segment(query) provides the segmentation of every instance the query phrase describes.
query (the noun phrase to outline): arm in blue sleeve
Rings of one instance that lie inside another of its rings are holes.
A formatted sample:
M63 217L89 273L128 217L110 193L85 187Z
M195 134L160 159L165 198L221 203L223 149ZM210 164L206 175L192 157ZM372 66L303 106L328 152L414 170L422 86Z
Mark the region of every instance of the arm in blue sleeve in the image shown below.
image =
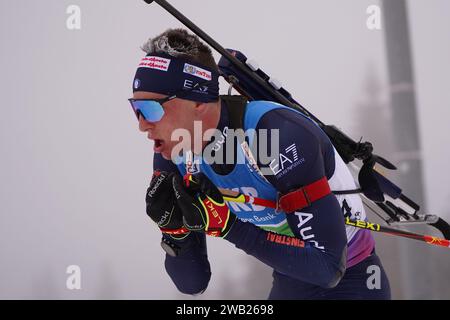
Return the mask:
M226 238L238 247L281 273L303 281L324 287L335 287L345 272L346 264L347 240L345 230L344 220L339 203L332 193L319 200L314 202L310 206L299 211L286 214L287 221L296 238L304 241L304 247L290 245L294 241L278 236L279 241L272 241L278 238L252 224L240 221L236 221ZM257 129L280 129L279 158L272 165L274 175L265 175L267 179L280 193L284 194L309 184L325 176L329 178L334 170L334 158L330 157L331 143L322 131L315 124L290 110L278 109L269 112L260 119ZM268 164L258 163L260 168L265 166L269 168Z
M199 294L204 292L208 285L211 275L210 265L207 256L206 238L205 234L199 233L191 232L187 237L181 240L175 240L168 235L163 234L163 236L182 248L178 257L173 257L167 254L165 260L165 269L179 291L185 294Z
M183 239L176 239L169 235L163 234L163 237L167 239L181 248L180 253L177 257L172 257L166 254L165 263L165 269L179 291L185 294L198 294L203 292L207 288L211 275L210 266L207 255L206 238L205 234L192 232ZM179 172L176 166L170 161L166 160L159 154L154 154L153 168L156 170L171 172Z

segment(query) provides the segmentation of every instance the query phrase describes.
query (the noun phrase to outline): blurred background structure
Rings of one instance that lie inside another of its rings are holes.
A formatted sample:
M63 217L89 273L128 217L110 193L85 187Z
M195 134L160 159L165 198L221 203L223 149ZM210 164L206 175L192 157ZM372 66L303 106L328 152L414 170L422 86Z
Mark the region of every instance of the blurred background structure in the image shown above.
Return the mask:
M383 0L384 31L389 79L390 107L392 115L391 124L392 129L391 133L394 146L392 156L396 162L398 169L394 178L399 186L405 186L404 192L421 204L424 213L427 209L423 189L422 156L420 146L415 91L410 40L408 14L405 0L395 1ZM400 264L399 274L402 278L402 288L405 296L424 299L433 296L433 286L428 285L428 279L421 277L415 277L416 274L433 272L432 264L422 265L421 261L425 260L434 262L431 258L431 252L427 248L417 247L412 243L405 243L398 246L399 253L398 257ZM431 227L420 226L418 231L429 233ZM415 281L408 281L414 277Z
M2 46L0 64L1 115L0 124L0 299L174 299L190 297L179 294L164 270L159 231L145 214L144 196L152 171L152 145L140 131L126 99L132 94L131 85L136 66L143 53L139 48L146 39L181 24L157 5L146 5L143 1L31 0L0 0L0 37ZM449 220L450 176L448 166L450 138L448 120L450 116L450 2L446 0L354 0L244 1L169 0L172 4L224 46L238 49L257 61L266 72L280 80L295 98L326 123L335 124L356 139L360 137L373 142L378 153L393 161L401 170L391 175L413 199L420 199L426 211ZM450 280L446 275L450 267L450 251L405 239L376 234L377 250L389 275L394 299L450 299ZM213 275L208 290L199 299L265 299L271 285L271 270L222 239L209 238L208 245ZM68 290L66 268L74 264L81 267L82 290ZM69 30L66 24L69 5L78 5L81 13L81 30ZM367 8L374 5L382 8L381 29L369 30ZM221 92L226 93L227 86L222 82ZM430 228L419 231L434 233Z

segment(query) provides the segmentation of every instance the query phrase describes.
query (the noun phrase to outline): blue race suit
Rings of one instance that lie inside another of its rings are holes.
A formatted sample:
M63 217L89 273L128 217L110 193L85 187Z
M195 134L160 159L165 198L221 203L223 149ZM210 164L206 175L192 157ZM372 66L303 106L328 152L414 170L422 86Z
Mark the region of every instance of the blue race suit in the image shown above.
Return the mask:
M329 194L307 207L292 213L277 212L273 209L250 204L228 203L230 209L238 218L225 238L237 247L273 268L273 285L269 299L390 299L389 283L379 259L374 252L374 241L369 231L344 225L344 216L364 221L366 217L360 196L356 194L344 195ZM253 146L264 139L262 132L267 136L267 162L244 145L227 146L229 118L227 109L222 101L221 113L218 129L222 131L222 140L212 142L215 150L226 155L233 151L236 164L207 163L204 159L197 159L195 168L204 173L216 186L275 201L279 193L284 194L316 181L325 176L332 191L357 189L352 175L326 135L315 123L298 112L276 103L264 101L255 101L247 104L243 122L244 130L257 129L248 135L248 146ZM180 291L189 294L199 293L206 289L211 275L204 234L191 232L184 240L177 240L177 244L186 250L176 258L166 255L165 266L168 273ZM183 175L187 172L184 162L176 165L156 154L154 158L154 169L177 172ZM381 288L369 289L367 279L371 275L365 271L372 265L378 265L381 273ZM270 237L274 233L302 239L305 243L303 247L294 245L280 237ZM278 129L279 146L275 157L271 157L271 139L275 140L273 129Z

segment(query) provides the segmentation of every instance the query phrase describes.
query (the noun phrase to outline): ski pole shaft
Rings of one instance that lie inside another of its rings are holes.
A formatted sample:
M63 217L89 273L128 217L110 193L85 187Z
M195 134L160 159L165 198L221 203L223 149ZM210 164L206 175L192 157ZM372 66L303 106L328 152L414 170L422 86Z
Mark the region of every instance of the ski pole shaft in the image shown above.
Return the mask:
M360 228L391 235L398 236L410 239L418 240L419 241L426 242L427 244L440 246L450 248L450 241L442 238L427 235L423 235L401 230L394 228L383 226L379 224L358 220L352 220L346 216L345 224L348 225Z
M345 224L351 226L372 231L416 240L424 242L431 245L435 245L450 248L450 241L442 238L427 235L423 235L388 227L375 223L359 220L354 220L347 217L345 219ZM249 196L239 192L233 191L227 189L219 188L219 191L223 194L224 200L233 202L253 204L276 209L277 205L275 201Z

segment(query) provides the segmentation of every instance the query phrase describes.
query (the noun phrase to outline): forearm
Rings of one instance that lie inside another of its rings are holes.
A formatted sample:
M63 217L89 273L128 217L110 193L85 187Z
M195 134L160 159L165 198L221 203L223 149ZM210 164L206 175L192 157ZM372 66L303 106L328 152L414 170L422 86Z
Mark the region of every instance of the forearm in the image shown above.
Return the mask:
M165 260L165 269L179 291L186 294L198 294L203 292L207 287L211 276L210 265L207 256L206 239L204 234L191 232L184 240L175 240L167 235L162 235L181 248L180 253L177 257L173 257L167 254Z
M337 249L323 251L316 248L307 242L303 242L299 239L285 236L279 236L273 233L265 231L250 223L244 222L237 220L225 238L227 240L236 245L236 247L251 255L279 272L296 279L324 287L332 287L337 284L345 271L346 255L346 246L343 242Z

